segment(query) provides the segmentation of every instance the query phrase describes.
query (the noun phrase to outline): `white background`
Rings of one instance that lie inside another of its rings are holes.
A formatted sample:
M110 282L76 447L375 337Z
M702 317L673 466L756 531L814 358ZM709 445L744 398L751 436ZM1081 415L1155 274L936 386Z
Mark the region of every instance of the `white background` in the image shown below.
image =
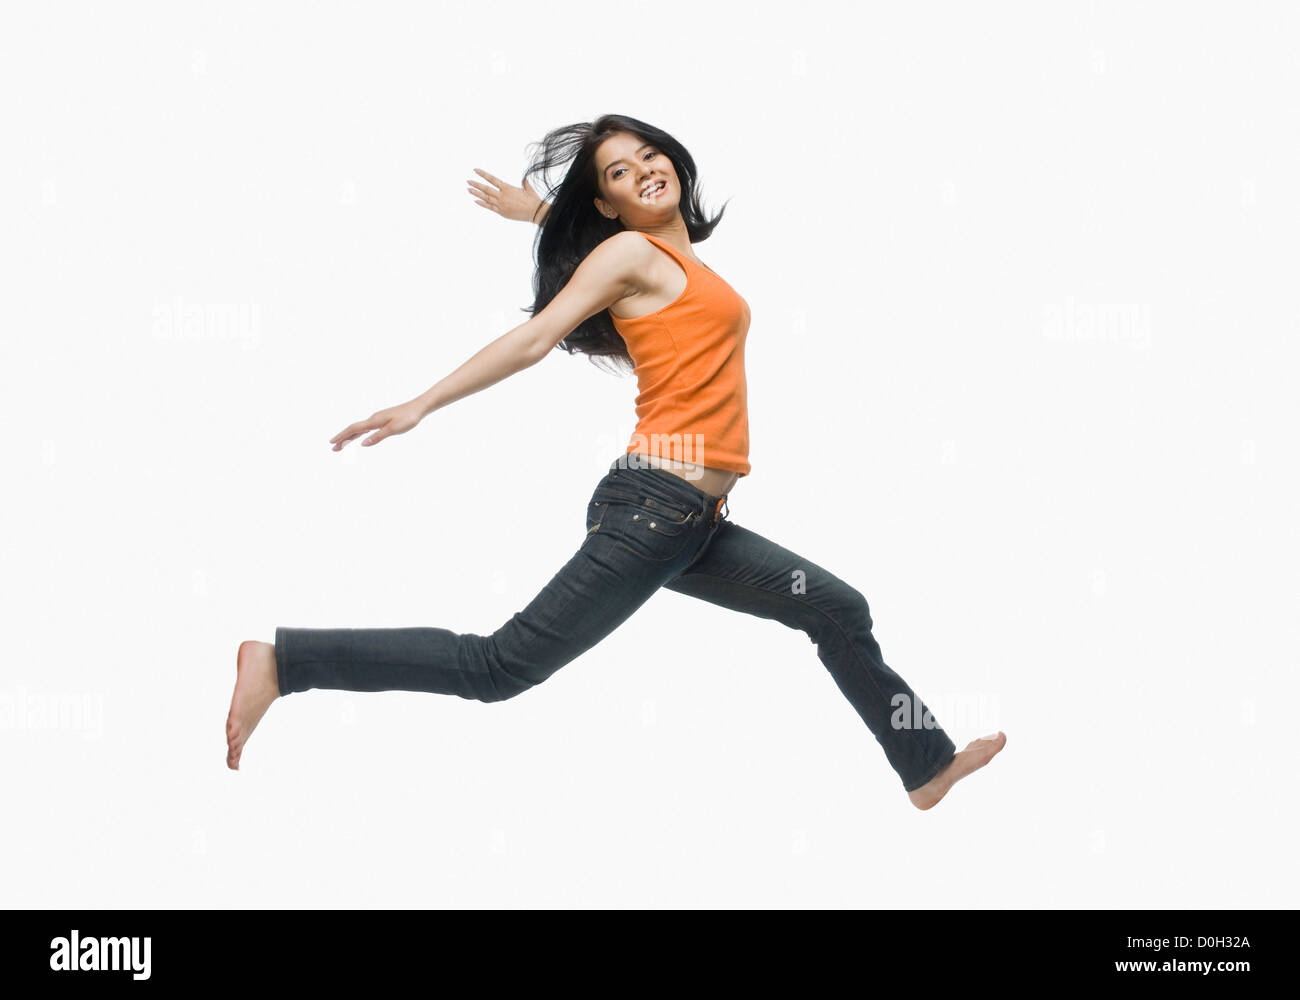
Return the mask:
M1283 907L1297 903L1291 727L1297 687L1297 209L1300 13L1287 3L683 4L5 4L0 20L1 417L7 448L2 546L4 902L11 907L446 906ZM332 452L327 439L353 421L417 395L526 316L533 233L474 204L464 184L477 166L517 183L531 143L554 126L623 112L669 130L697 158L706 208L728 214L698 254L750 301L753 318L747 348L753 472L732 491L730 517L837 573L867 595L884 655L935 711L959 745L1002 728L1006 750L929 812L918 812L804 634L663 591L609 638L525 696L493 705L422 693L309 691L273 703L234 773L225 767L224 726L242 639L272 640L275 627L435 626L486 634L527 603L581 541L589 492L633 431L635 385L561 353L373 448Z

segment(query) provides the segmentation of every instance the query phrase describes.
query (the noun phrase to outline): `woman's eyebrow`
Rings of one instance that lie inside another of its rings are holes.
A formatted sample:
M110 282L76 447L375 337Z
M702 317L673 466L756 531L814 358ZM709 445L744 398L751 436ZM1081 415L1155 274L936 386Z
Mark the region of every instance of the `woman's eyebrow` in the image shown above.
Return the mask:
M602 173L607 173L610 168L620 163L625 163L626 161L620 158L607 165L602 171ZM642 150L652 145L651 143L646 143L639 147L634 152L638 153Z

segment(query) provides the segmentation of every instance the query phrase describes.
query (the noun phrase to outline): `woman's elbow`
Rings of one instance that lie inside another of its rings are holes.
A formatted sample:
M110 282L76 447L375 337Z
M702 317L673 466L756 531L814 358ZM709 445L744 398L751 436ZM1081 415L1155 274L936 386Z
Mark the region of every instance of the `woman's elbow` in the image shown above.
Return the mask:
M530 365L536 364L546 357L563 338L567 334L559 334L546 323L538 323L535 319L527 321L521 329L525 333L522 350Z

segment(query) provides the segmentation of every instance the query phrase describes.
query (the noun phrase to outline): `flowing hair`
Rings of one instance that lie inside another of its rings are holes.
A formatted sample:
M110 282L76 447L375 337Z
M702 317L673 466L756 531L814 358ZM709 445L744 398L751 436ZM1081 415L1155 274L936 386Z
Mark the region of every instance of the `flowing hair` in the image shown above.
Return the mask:
M633 133L668 157L675 168L682 192L679 208L692 243L706 240L723 217L726 203L714 218L707 218L698 200L695 162L684 146L669 134L635 118L612 114L555 129L527 148L536 149L522 178L540 174L544 198L552 203L535 239L534 303L523 311L535 315L546 307L570 279L581 262L600 242L625 229L620 220L607 218L596 210L592 200L601 196L594 153L603 141L619 132ZM594 364L598 358L611 358L627 372L634 364L606 308L584 320L555 347L570 354L585 353ZM572 161L559 185L548 186L547 173L559 165Z

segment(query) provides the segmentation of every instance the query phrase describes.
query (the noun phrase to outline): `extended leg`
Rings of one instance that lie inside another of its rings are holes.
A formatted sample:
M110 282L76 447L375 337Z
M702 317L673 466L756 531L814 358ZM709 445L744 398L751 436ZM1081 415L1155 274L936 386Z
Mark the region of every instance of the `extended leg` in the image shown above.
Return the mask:
M789 627L806 632L817 647L817 653L836 683L878 741L908 792L921 787L955 757L956 745L934 720L906 682L885 663L874 636L868 603L861 593L818 565L744 527L724 520L703 554L679 576L664 584L665 588L754 616L776 620Z
M617 543L625 537L610 529L617 519L611 516L585 542L527 606L489 636L457 632L438 627L312 629L276 627L275 653L280 694L317 688L369 691L405 690L456 695L479 701L502 701L537 685L616 629L675 572L673 561L658 562Z

